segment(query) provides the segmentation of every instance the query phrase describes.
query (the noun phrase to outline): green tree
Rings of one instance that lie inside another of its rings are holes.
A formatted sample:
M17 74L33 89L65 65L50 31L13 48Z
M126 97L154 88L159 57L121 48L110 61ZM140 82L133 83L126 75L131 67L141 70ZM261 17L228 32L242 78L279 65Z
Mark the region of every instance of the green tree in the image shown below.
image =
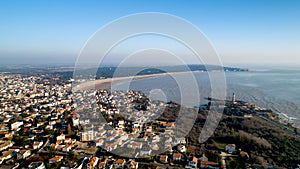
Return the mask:
M54 149L56 148L50 147L48 151L50 156L52 157L58 152Z

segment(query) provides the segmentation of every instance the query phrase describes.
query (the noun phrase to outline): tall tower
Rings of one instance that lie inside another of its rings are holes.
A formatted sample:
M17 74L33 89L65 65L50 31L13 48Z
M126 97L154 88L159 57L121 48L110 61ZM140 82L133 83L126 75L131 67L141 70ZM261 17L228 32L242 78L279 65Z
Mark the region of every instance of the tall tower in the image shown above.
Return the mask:
M232 104L234 104L236 100L235 95L235 93L233 93L232 98Z

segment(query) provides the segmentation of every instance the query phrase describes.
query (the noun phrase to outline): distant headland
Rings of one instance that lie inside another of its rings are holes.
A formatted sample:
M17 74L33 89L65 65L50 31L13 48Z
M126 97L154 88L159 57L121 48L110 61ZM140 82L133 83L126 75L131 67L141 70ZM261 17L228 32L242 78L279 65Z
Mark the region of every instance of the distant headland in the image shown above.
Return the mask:
M84 71L84 73L94 73L93 71L97 70L96 75L96 79L103 78L122 77L136 75L147 75L154 74L171 73L176 72L199 71L215 71L238 72L244 72L249 70L246 68L231 67L211 65L193 64L189 64L187 65L181 65L159 66L136 66L124 67L101 65L97 68L82 68L84 69L77 68L73 65L60 65L56 66L50 65L52 66L42 65L14 65L4 66L0 67L0 72L5 72L21 74L26 75L46 74L44 73L52 74L56 73L70 75L68 76L73 76L74 70Z

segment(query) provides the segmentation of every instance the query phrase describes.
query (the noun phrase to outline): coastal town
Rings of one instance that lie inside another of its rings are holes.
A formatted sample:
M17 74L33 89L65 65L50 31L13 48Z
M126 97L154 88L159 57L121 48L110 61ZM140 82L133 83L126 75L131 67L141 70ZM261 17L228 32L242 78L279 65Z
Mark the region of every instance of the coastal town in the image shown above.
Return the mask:
M25 76L20 74L0 73L0 164L0 168L27 168L31 169L56 168L67 169L96 168L207 168L215 169L222 168L232 168L234 162L238 163L246 168L276 168L269 159L262 159L264 165L255 163L249 151L238 146L234 141L216 142L216 147L210 148L211 143L200 144L206 150L199 153L192 150L195 145L189 135L184 138L176 126L176 111L180 105L172 102L165 103L161 101L149 99L145 94L138 91L112 91L101 89L90 92L84 91L76 93L72 92L72 79L53 74L45 74L37 76ZM241 119L255 119L264 120L294 136L299 138L298 130L293 127L293 119L285 114L281 115L275 114L270 110L245 102L236 100L234 95L226 103L223 116ZM200 112L209 110L209 103L199 106ZM300 161L287 167L300 168ZM172 117L164 115L165 110L170 110ZM259 141L265 141L261 137Z

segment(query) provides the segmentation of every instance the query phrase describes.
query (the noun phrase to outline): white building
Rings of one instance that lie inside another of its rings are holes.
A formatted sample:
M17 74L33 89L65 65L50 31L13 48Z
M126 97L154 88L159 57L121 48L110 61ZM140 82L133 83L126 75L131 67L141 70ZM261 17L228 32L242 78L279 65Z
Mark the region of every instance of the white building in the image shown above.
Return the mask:
M31 154L31 150L21 150L20 153L21 154L23 159L24 159L30 156Z
M33 145L33 149L38 149L42 147L43 143L43 142L34 141Z
M21 122L23 121L19 122L19 121L12 124L11 125L11 130L16 130L25 123Z
M65 134L61 133L63 134L61 134L55 138L57 139L55 140L65 140Z
M87 131L81 132L80 137L81 135L81 141L89 141L94 140L94 135L95 137L96 132L92 130Z

